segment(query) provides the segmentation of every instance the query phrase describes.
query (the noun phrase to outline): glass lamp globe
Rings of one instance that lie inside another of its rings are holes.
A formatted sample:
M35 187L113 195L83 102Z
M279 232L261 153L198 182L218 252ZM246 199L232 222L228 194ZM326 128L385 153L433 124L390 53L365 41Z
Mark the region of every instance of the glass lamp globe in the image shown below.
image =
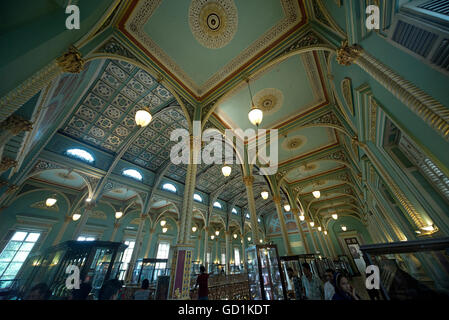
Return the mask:
M321 195L320 191L313 191L312 193L314 197L318 199L318 197L319 199Z
M74 221L80 220L78 219L82 216L80 215L82 214L77 213L73 214L72 219Z
M145 127L148 126L152 119L152 117L147 107L137 111L135 117L135 121L137 125L141 127Z
M214 235L211 235L211 240L212 240L216 237Z
M304 221L305 220L305 216L304 215L300 215L300 217L299 215L300 221Z
M263 243L263 240L261 239L258 241L261 243Z
M237 234L233 234L234 239L238 238L237 237Z
M261 193L261 197L265 200L268 199L269 193L266 191L262 191Z
M166 221L165 220L161 220L160 223L161 227L164 227L166 225Z
M165 233L169 230L167 229L169 228L165 227L163 229L162 227L162 232Z
M318 231L322 231L322 227L320 226L316 229L318 229Z
M57 201L57 199L53 197L48 197L50 198L47 198L45 203L47 207L52 207Z
M230 166L226 165L225 164L222 168L222 174L226 177L230 176L232 169Z
M254 125L257 126L262 122L263 116L263 111L258 108L254 106L253 106L248 114L249 121Z
M314 227L314 222L312 220L310 223L311 228L312 227Z
M335 220L339 219L338 218L338 214L334 213L336 214L332 214L332 218Z
M326 234L328 233L325 229L324 234L324 235L328 235Z
M249 243L251 241L251 237L249 237L247 239Z
M123 215L123 212L119 211L118 210L115 214L116 219L120 219Z
M347 229L347 227L345 226L341 226L341 229L344 231L348 230Z
M192 227L192 232L196 232L197 231L197 227L195 226Z
M215 232L216 237L217 236L219 236L219 232L220 233L217 229Z
M289 212L291 208L289 204L288 203L284 205L284 210L287 212Z

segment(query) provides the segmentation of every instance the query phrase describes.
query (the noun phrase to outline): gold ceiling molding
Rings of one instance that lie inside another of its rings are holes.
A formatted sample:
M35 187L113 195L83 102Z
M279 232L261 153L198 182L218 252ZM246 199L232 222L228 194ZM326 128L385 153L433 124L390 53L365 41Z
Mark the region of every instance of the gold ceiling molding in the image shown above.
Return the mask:
M257 54L268 47L290 29L299 23L303 18L299 4L297 0L280 0L282 5L285 17L277 24L271 28L265 33L218 71L203 84L196 84L183 69L154 42L144 30L144 26L151 17L159 5L161 4L162 0L143 0L138 2L136 6L125 23L124 28L152 55L187 87L198 96L205 94L231 74L241 67Z
M275 88L267 88L260 91L255 94L253 99L256 106L260 108L263 111L264 115L268 115L273 114L280 110L282 106L284 101L284 97L283 92Z
M238 16L237 9L233 0L217 0L210 2L206 0L192 0L189 9L189 25L193 35L198 42L206 48L217 49L224 47L232 40L238 28Z

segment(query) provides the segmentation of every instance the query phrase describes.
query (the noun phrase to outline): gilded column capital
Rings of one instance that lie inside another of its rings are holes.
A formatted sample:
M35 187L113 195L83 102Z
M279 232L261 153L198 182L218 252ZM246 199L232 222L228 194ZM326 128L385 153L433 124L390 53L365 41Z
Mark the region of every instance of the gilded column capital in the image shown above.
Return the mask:
M277 195L276 195L272 197L273 201L277 204L280 204L281 202L281 197Z
M81 57L81 53L75 47L71 46L67 52L65 53L60 57L56 59L57 64L61 70L62 72L75 73L79 73L83 70L85 62L83 58Z
M341 65L350 66L359 56L363 50L360 46L356 44L351 46L348 45L348 40L344 40L346 41L343 41L341 46L337 51L337 55L336 59L339 64Z
M17 161L14 160L10 158L5 157L1 160L0 165L0 173L2 173L6 171L12 167L14 167L18 164Z
M32 122L29 121L21 117L16 115L12 115L0 124L0 130L5 131L10 131L12 135L18 135L20 132L25 131L31 131L32 129Z
M19 186L15 185L10 185L6 191L7 194L10 194L16 192L19 188Z
M244 184L247 186L252 186L252 185L254 181L254 176L244 176L243 179Z

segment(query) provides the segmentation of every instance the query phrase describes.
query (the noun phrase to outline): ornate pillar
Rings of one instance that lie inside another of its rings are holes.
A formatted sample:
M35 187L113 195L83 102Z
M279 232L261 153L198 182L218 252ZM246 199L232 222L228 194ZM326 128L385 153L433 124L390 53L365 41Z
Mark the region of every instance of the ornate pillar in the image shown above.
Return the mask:
M196 260L199 261L200 261L201 257L201 241L202 239L201 234L199 231L198 238L198 243L197 252L197 256Z
M0 121L2 121L12 114L37 93L64 72L71 73L80 73L84 67L84 61L81 56L81 53L74 47L70 47L67 52L31 76L17 87L8 93L0 99Z
M318 240L323 251L322 254L324 256L330 256L328 249L325 245L325 244L322 240L322 232L321 232L317 230L316 233Z
M247 259L245 249L245 240L243 234L241 238L242 250L242 255L241 260L243 260L243 268L246 269L247 267Z
M174 299L188 299L190 290L190 277L191 263L193 255L193 245L191 241L191 231L193 207L193 197L196 181L197 164L201 149L201 137L191 135L189 143L189 161L187 167L184 192L178 241L174 249L170 276L171 274L169 293L170 297Z
M89 217L89 216L95 205L94 203L88 203L90 204L86 204L82 214L76 227L72 237L72 240L77 240L82 230L85 226Z
M203 264L206 269L206 272L208 269L208 263L207 259L208 245L209 233L209 229L210 228L206 227L203 229L205 230L204 243L203 261Z
M305 249L305 253L310 253L310 251L308 243L307 243L305 235L301 225L301 222L299 218L299 208L293 207L292 209L292 213L295 219L295 221L297 225L303 245Z
M113 243L116 236L118 230L120 226L120 224L116 221L114 224L113 232L112 233L110 239L111 243L112 241Z
M309 234L313 245L313 251L312 253L316 254L317 250L318 250L318 246L315 239L313 235L312 228L310 226L310 222L307 218L306 220L306 223Z
M288 232L286 227L284 214L282 210L281 201L280 195L276 194L278 195L273 196L273 200L275 204L281 230L281 234L283 239L284 245L287 255L292 255L291 247L290 244L288 236Z
M3 157L3 151L6 144L11 138L19 134L23 131L32 131L32 122L29 121L19 116L15 115L10 115L7 119L0 123L0 159L4 158Z
M148 241L147 243L147 246L144 257L147 258L149 258L149 256L151 248L152 241L153 235L155 231L155 227L151 228L150 227Z
M254 177L252 176L244 176L243 179L244 182L246 187L248 202L248 206L250 213L250 219L253 237L253 243L258 244L260 239L259 234L258 226L257 215L254 197L253 188Z
M378 61L364 50L358 45L349 46L346 40L337 51L337 63L348 66L354 63L356 64L382 85L399 100L421 118L430 126L447 140L449 140L449 116L446 108L439 102L409 81L405 79L384 64Z
M225 239L226 245L225 249L226 261L226 274L229 274L230 272L230 253L231 255L230 246L230 240L231 234L230 236L230 231L225 231Z
M125 279L128 284L132 281L132 277L133 273L139 254L140 250L142 246L143 236L143 230L146 220L146 216L143 214L141 214L140 219L142 221L140 221L136 237L136 241L135 244L130 261Z
M64 222L58 233L58 234L55 239L53 243L53 245L55 245L59 244L69 224L73 219L72 220L72 216L65 216L64 221Z
M331 253L330 252L331 256L331 257L336 258L337 255L334 247L333 246L332 241L329 236L329 232L328 230L328 235L325 235L323 236L326 242Z

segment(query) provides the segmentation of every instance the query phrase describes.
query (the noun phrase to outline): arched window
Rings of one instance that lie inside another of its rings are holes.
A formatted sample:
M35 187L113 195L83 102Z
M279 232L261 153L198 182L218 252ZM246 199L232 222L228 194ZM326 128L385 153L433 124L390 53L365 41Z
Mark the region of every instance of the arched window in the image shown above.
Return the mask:
M73 158L75 158L84 161L88 163L92 163L94 162L94 158L93 155L85 150L77 148L71 148L73 149L69 149L64 153L67 155Z
M222 205L217 201L215 203L214 201L213 207L217 208L222 209Z
M169 183L165 183L162 187L162 189L175 193L177 192L177 189L173 184Z
M194 200L199 202L203 202L203 200L201 196L199 194L195 193L194 192L193 198Z
M236 209L237 208L233 208L231 212L234 214L237 214L238 213Z
M122 175L135 179L139 181L142 181L143 178L141 173L138 171L134 169L126 169L122 171Z
M251 218L250 217L249 213L247 213L246 216L247 219Z

